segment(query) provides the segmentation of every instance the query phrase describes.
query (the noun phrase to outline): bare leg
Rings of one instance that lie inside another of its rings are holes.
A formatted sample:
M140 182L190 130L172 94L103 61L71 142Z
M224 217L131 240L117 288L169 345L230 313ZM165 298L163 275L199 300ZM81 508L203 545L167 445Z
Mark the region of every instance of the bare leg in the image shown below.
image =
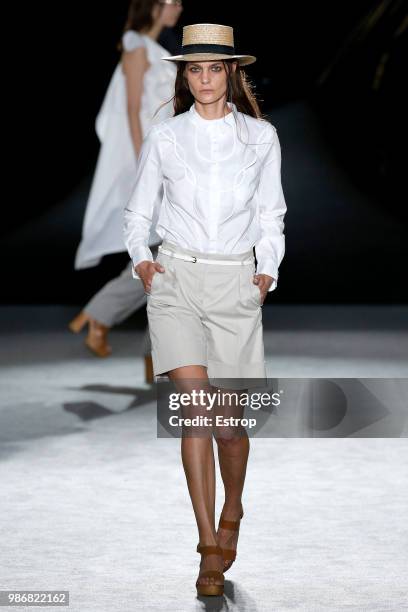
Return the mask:
M198 529L200 545L217 545L217 538L215 526L215 467L212 434L211 430L208 435L194 436L181 436L181 456ZM173 369L168 372L168 376L175 384L177 391L188 393L195 389L201 388L211 392L212 388L208 381L207 370L205 366L193 365ZM217 570L222 572L223 564L221 556L210 554L202 557L200 570ZM223 584L218 578L198 577L200 584ZM211 416L208 411L194 408L193 415L204 414Z
M245 479L250 446L248 436L244 427L220 428L215 435L217 444L220 469L225 491L225 501L221 514L222 518L231 521L238 521L242 510L242 495ZM229 549L237 549L238 532L219 528L217 532L219 546ZM219 406L217 413L227 417L231 416L242 419L244 408L238 402L229 406L224 404ZM223 568L228 568L232 564L232 560L225 560ZM238 395L244 391L238 391L221 389L225 391Z

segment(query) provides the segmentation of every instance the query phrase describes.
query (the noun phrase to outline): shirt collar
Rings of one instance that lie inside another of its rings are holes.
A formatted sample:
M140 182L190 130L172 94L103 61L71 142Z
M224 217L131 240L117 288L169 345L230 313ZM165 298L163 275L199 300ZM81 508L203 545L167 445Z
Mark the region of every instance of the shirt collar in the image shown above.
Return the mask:
M202 117L196 109L194 103L190 106L189 113L192 120L197 126L206 128L219 127L226 123L231 124L235 123L234 117L234 113L236 116L237 108L235 104L231 102L227 102L228 106L232 111L220 118L216 119L206 119Z

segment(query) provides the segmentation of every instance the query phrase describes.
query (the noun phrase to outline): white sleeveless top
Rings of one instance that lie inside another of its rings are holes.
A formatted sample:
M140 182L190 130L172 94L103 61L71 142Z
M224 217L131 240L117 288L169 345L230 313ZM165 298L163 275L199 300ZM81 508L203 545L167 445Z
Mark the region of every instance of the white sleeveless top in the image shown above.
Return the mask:
M122 37L123 50L132 51L143 45L146 47L148 59L150 66L144 75L143 88L140 116L144 137L150 125L158 122L173 115L173 107L171 102L163 108L153 121L153 116L158 107L165 101L170 99L174 94L174 85L176 69L172 62L162 61L161 58L169 55L168 51L158 43L145 34L141 34L135 31L129 30ZM114 72L99 113L96 120L96 129L98 136L102 142L106 131L107 122L110 114L126 112L127 104L125 78L122 69L121 61L119 62Z
M119 60L112 76L95 123L95 127L101 146L85 213L81 240L75 256L75 270L98 265L102 256L106 254L127 251L123 239L123 211L130 196L134 183L138 164L132 140L127 111L127 102L126 79ZM150 65L144 74L140 113L140 119L143 139L151 126L174 115L173 102L176 72L174 63L160 59L169 55L168 51L157 42L148 36L129 29L122 37L123 50L130 52L142 45L146 47L148 61ZM149 244L156 244L162 240L155 232L153 224L149 238ZM158 108L167 101L157 114L153 117Z

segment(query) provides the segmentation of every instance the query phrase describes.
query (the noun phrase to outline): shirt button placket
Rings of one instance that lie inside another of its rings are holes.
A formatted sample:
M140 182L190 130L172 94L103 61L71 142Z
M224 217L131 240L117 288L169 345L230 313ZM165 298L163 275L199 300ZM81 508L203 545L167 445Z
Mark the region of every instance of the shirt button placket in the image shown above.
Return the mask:
M210 137L211 139L211 158L212 160L210 172L211 187L210 191L211 195L210 209L211 213L209 228L210 242L210 249L213 253L217 251L218 225L219 203L219 191L220 187L219 182L219 163L218 159L219 155L216 128L211 131Z

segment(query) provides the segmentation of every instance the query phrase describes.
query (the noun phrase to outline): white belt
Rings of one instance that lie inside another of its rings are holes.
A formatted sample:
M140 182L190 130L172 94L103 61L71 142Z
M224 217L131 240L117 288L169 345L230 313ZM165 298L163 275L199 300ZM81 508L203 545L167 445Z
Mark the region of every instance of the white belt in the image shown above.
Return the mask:
M160 252L173 257L194 263L207 263L211 264L234 265L246 265L254 263L254 256L248 259L243 261L229 260L228 259L222 260L209 259L203 258L199 258L185 254L181 253L177 253L173 251L163 248L162 249L161 245L157 248Z

